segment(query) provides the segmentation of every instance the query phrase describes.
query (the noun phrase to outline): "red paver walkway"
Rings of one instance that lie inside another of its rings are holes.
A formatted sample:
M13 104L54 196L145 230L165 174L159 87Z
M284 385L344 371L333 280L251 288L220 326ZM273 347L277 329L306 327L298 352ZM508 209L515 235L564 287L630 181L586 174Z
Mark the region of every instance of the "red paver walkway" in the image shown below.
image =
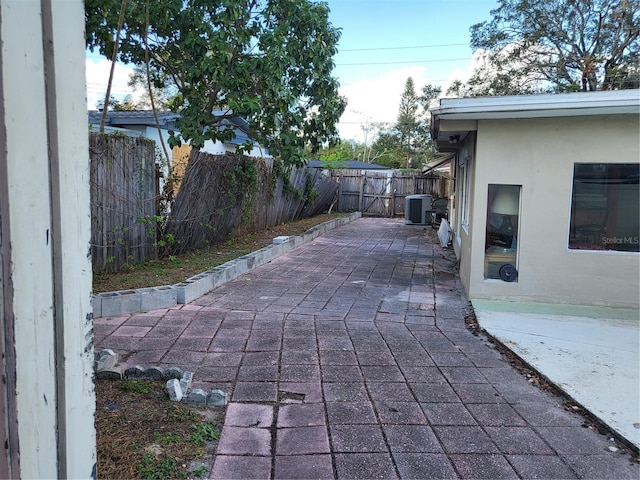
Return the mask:
M95 321L96 345L117 351L128 365L178 366L194 372L194 387L226 390L232 395L210 478L387 478L639 478L639 469L628 454L610 452L611 440L584 425L583 418L563 408L560 399L532 385L509 365L484 337L471 334L463 321L470 308L456 286L454 255L435 242L433 233L394 219L360 219L325 235L217 289L187 306Z

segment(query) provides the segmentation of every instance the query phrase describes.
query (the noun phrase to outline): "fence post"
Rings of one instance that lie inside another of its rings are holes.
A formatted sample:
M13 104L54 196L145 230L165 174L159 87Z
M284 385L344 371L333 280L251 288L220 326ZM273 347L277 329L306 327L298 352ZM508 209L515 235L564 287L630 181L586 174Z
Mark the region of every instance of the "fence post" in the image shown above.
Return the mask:
M359 210L364 214L363 196L366 180L366 174L364 174L364 176L361 172L359 178L360 183L359 190L359 199L358 203L359 207Z

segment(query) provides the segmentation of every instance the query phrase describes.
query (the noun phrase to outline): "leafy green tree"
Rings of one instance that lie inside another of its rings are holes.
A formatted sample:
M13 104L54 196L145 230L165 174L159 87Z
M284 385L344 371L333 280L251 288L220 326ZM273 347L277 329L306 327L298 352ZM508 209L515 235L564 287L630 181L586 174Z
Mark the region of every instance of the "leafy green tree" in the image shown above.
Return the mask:
M137 65L134 70L129 79L128 85L136 91L143 92L135 102L131 101L136 110L147 110L152 108L151 96L153 96L154 107L160 110L164 110L177 111L180 105L183 103L182 96L178 91L176 86L172 83L171 79L164 75L163 80L159 82L148 82L146 70L143 66ZM151 95L149 92L149 83L151 84Z
M107 104L106 109L109 110L123 111L124 110L132 110L131 105L131 98L126 97L121 101L117 100L113 95L110 95ZM105 98L98 101L96 106L98 110L105 110Z
M499 6L490 12L493 19L471 26L471 45L473 49L485 51L481 64L467 84L454 83L448 93L468 95L501 95L517 93L532 93L547 90L559 92L605 90L625 88L638 88L639 66L640 0L499 0Z
M374 151L371 144L358 142L354 140L342 140L334 145L324 147L319 153L318 158L321 160L330 164L335 168L345 168L337 165L343 165L346 160L358 160L367 163L377 163L377 159L380 153Z
M337 123L347 103L338 93L338 82L332 75L340 32L328 20L329 10L327 4L303 0L128 0L121 31L117 24L122 0L85 0L87 47L110 57L119 38L118 60L144 67L153 86L161 89L174 84L178 94L174 106L182 113L170 143L176 145L186 140L195 147L201 147L206 140L230 140L235 131L224 121L237 116L245 118L251 126L253 138L290 164L302 164L302 148L309 144L313 150L337 138Z
M423 110L426 114L428 110L431 103L438 98L442 91L441 87L435 86L430 84L426 84L422 90L422 94L417 98Z
M360 160L367 163L376 163L377 155L373 148L373 143L377 135L386 125L382 122L373 122L371 118L367 118L361 123L360 128L363 134L363 141L359 149L357 157Z
M441 87L428 84L423 87L421 94L418 98L422 113L420 127L420 143L419 147L421 152L423 153L422 160L425 163L432 159L433 155L432 142L430 129L431 121L431 116L429 112L429 107L440 95L442 91Z
M342 162L355 159L357 155L357 145L355 142L342 140L334 145L325 147L318 152L318 159L327 162Z
M375 163L392 168L400 168L406 165L407 154L403 144L403 141L397 129L391 127L391 129L380 131L371 149L376 153L376 158Z

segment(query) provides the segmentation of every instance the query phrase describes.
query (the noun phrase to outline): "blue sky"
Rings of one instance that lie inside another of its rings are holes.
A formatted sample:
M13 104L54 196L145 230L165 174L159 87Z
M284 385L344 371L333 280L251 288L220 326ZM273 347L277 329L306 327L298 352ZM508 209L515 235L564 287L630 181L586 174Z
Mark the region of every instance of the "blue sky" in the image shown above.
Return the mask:
M469 46L471 25L491 18L490 10L497 7L497 0L328 0L331 24L342 29L334 73L341 85L341 94L348 98L349 104L339 126L341 137L364 141L361 124L373 122L393 123L396 119L400 96L407 78L412 76L418 92L427 83L442 86L444 91L453 78L467 79L472 67L472 52ZM87 92L89 108L94 108L98 96L105 93L110 63L93 53L87 56ZM120 98L128 92L127 81L130 70L120 65L116 70L113 94Z
M439 85L445 90L453 78L466 79L471 71L473 53L469 46L471 25L490 19L490 11L497 6L497 0L328 0L332 25L343 29L334 72L341 85L341 93L348 98L349 104L340 124L341 137L364 141L364 135L360 125L373 122L393 123L396 119L400 96L407 78L412 76L418 93L425 84Z
M490 19L490 11L498 2L490 0L329 0L330 20L334 26L342 29L338 54L335 58L337 66L336 72L342 84L381 74L392 69L405 68L409 65L423 66L432 73L434 81L445 82L453 68L464 68L471 60L472 52L469 46L470 34L469 29L472 24ZM363 63L377 63L383 65L356 65Z

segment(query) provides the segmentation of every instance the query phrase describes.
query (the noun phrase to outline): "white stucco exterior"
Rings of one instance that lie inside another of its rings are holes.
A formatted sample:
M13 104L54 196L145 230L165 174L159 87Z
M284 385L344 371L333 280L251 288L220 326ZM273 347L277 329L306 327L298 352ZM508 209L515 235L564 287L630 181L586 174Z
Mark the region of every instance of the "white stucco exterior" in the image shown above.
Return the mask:
M0 121L6 133L6 149L0 155L7 172L6 191L0 191L2 222L2 262L11 277L2 279L4 322L14 327L14 338L5 338L5 348L15 360L15 372L5 372L15 377L15 392L6 391L7 402L16 406L17 444L10 442L8 450L15 463L11 475L15 478L90 478L95 472L95 447L92 326L90 299L91 287L88 143L87 137L84 63L84 5L82 0L44 1L1 0L1 17L3 115Z
M452 221L455 229L454 246L460 261L460 275L469 299L492 299L549 303L637 308L640 302L640 254L634 252L571 250L568 245L574 163L637 163L640 159L639 92L605 92L600 96L596 94L544 95L544 110L536 102L536 96L524 97L529 103L528 108L505 97L500 100L492 99L494 107L488 107L488 99L459 99L457 110L455 99L433 112L437 126L435 132L442 150L458 150L456 177L456 205ZM518 282L484 279L485 238L489 184L521 185L517 260ZM453 132L463 139L452 149L447 139ZM461 193L465 173L469 183L464 199ZM510 97L520 101L523 97Z

